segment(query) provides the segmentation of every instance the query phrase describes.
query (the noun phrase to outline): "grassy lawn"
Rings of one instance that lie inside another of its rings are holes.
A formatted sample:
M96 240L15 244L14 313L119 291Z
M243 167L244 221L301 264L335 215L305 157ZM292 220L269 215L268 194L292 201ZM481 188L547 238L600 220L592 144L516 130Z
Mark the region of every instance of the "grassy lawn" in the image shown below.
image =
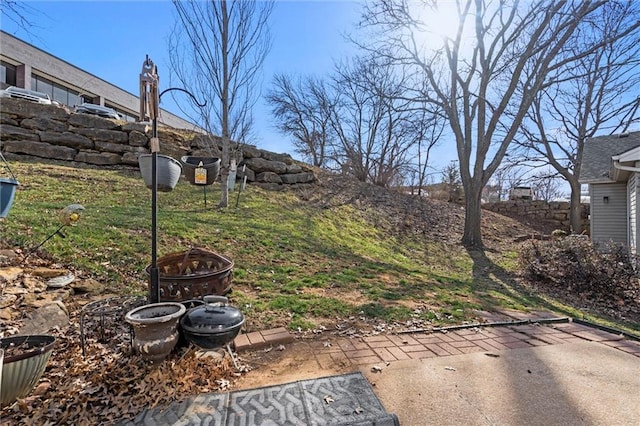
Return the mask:
M410 234L401 238L389 231L383 215L371 213L348 203L322 207L306 201L302 190L271 192L250 184L242 194L231 193L229 209L218 209L219 184L207 187L207 209L204 203L204 190L181 179L174 191L158 195L158 256L185 250L193 246L205 247L232 259L235 264L231 300L246 314L250 328L284 325L294 329L309 329L356 316L373 321L397 322L416 321L436 325L473 321L475 309L491 310L498 308L527 309L555 308L560 311L567 308L523 290L513 279L517 255L516 249L498 251L476 260L454 241L445 242ZM40 255L52 258L58 263L89 272L93 277L107 284L111 292L123 294L147 294L147 277L144 270L151 260L151 191L145 187L138 171L79 168L32 162L12 162L11 166L21 184L9 217L0 223L4 245L23 247L24 252L38 245L59 226L58 211L69 204L80 203L86 208L78 225L63 229L66 238L54 237L39 250Z

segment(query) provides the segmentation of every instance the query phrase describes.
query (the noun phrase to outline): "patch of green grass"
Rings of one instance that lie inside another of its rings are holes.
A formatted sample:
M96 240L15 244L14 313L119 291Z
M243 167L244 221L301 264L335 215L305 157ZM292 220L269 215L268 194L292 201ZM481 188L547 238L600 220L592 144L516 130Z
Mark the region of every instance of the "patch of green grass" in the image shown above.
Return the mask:
M305 319L301 315L295 314L287 327L291 330L298 331L303 331L315 329L317 325L312 322Z
M405 306L385 306L379 303L368 303L358 307L358 311L363 315L372 318L381 318L388 322L399 321L404 321L411 318L413 315L413 311Z
M347 316L352 313L352 307L342 301L332 298L321 297L313 295L291 295L285 294L274 297L267 303L270 309L278 310L300 315L311 315L320 317Z

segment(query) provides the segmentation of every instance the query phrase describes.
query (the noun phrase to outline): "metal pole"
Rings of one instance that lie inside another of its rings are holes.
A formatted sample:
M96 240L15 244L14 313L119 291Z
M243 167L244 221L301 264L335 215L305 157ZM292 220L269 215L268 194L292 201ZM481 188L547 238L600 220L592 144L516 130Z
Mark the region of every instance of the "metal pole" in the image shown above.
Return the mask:
M157 72L157 68L151 59L147 55L142 67L142 71L140 75L140 120L144 120L148 114L152 124L152 136L150 142L150 149L152 156L152 219L151 264L149 273L150 277L148 299L149 303L158 303L160 300L159 273L157 263L157 194L158 190L157 185L157 154L160 149L159 145L157 125L157 119L159 111L159 97L158 93L159 77Z
M152 255L150 273L149 302L152 303L158 303L160 298L159 295L160 288L159 283L159 272L157 264L157 182L157 150L153 150L152 153L152 251ZM152 121L152 136L156 141L158 136L157 131L157 118L154 117Z

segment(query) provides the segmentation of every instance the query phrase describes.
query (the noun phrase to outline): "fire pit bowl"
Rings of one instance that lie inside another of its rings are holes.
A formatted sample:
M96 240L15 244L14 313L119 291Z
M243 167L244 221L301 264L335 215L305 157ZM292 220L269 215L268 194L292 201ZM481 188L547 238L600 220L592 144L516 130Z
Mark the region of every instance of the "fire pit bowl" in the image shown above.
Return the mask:
M169 254L158 258L160 296L158 300L163 301L180 302L192 299L199 299L206 295L216 295L223 296L231 291L233 266L233 261L212 251L202 248L192 248L186 251ZM150 275L150 265L145 270Z
M205 296L204 299L205 304L191 309L181 318L180 323L183 335L188 341L201 348L207 350L215 349L223 347L232 342L239 333L241 328L245 321L243 314L236 308L228 305L228 298L221 296Z
M0 401L1 405L9 404L20 398L27 396L42 376L52 352L56 340L54 336L46 335L23 335L4 338L0 338L0 348L4 350L4 358L2 364L0 390Z

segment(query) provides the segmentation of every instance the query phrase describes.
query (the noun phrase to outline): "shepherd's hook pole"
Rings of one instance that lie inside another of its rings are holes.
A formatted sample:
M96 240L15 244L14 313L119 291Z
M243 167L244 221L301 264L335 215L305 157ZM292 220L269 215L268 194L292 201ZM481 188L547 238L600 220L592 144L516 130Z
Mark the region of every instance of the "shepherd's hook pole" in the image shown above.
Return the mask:
M157 118L159 111L159 98L158 91L159 77L157 73L157 68L151 59L147 55L142 67L142 71L140 75L140 108L141 110L140 119L145 120L147 113L152 122L152 137L150 141L150 148L152 155L152 224L151 260L149 293L148 298L149 303L158 303L160 298L159 275L157 263L157 154L159 150L159 144L157 126Z
M159 107L161 96L168 91L176 90L181 91L189 95L198 107L202 108L206 106L206 100L202 104L197 101L193 94L186 90L181 88L168 88L159 93L159 76L157 72L157 67L147 55L142 67L142 71L140 75L140 120L145 120L147 114L152 121L152 137L150 141L150 148L152 155L152 233L150 278L149 293L148 297L149 303L159 303L160 297L159 272L157 262L157 194L158 190L157 181L157 154L160 149L158 136L157 121L159 113Z

